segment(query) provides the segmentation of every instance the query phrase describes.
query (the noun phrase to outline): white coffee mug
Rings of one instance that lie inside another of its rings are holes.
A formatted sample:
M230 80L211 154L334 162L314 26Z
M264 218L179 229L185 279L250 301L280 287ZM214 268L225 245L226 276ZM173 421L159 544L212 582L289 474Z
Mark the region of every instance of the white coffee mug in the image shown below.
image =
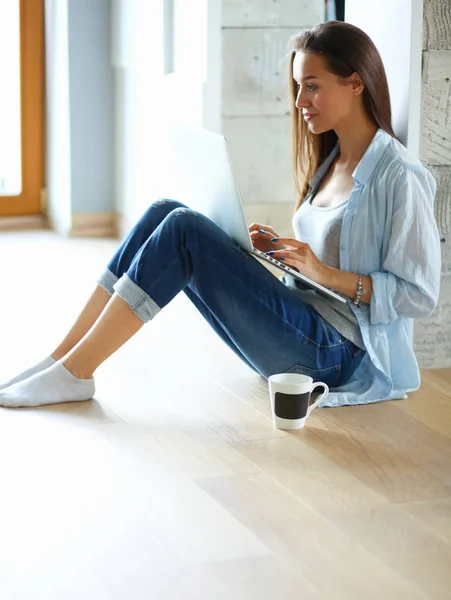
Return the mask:
M286 373L272 375L268 379L272 413L274 426L279 429L291 430L295 430L303 428L308 417L314 408L316 408L327 396L329 392L329 387L324 382L318 382L314 383L312 378L302 374ZM313 404L309 405L311 393L317 386L322 386L324 391Z

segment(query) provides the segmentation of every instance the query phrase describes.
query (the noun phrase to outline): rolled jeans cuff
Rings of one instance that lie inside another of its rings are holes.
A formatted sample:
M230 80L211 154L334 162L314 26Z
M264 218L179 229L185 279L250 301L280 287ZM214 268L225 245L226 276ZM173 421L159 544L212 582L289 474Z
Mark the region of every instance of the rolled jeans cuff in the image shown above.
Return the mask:
M152 298L125 274L114 284L114 291L126 302L137 317L145 323L154 318L161 309Z
M98 279L97 284L101 287L107 292L112 296L114 292L114 284L118 281L118 277L107 268Z

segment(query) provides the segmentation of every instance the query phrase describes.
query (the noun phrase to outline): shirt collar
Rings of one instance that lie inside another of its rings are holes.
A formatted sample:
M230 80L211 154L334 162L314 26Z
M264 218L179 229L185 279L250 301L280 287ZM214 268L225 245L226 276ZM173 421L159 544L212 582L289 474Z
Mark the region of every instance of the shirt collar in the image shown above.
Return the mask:
M379 128L369 145L360 161L352 174L355 181L362 185L366 183L370 177L383 154L392 137L390 134ZM310 184L312 189L320 182L328 170L339 151L339 143L338 141L328 156L316 171L311 180Z
M392 138L392 136L380 128L379 128L369 145L360 161L352 174L355 181L362 185L366 184L380 160Z

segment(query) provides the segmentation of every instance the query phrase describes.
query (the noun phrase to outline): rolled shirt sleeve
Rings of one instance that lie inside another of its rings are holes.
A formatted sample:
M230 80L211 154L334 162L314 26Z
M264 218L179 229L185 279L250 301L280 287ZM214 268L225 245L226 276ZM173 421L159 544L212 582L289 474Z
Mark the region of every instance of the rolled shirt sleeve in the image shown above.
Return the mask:
M417 318L430 314L437 305L440 287L441 259L440 238L434 214L434 203L436 188L436 183L430 172L423 167L408 167L400 165L399 171L393 179L393 186L386 192L392 196L393 213L388 247L379 272L369 273L374 287L370 303L370 319L372 324L381 323L387 324L400 317Z

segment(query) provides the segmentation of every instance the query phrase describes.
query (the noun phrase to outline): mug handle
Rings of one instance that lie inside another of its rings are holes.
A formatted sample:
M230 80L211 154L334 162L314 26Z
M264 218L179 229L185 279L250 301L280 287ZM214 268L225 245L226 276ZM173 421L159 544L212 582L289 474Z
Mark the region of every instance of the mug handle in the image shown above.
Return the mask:
M328 385L322 382L316 382L312 387L311 393L316 387L320 386L324 387L324 391L317 399L314 403L309 406L307 412L307 416L309 416L312 410L318 406L324 398L328 395L329 391L329 389Z

